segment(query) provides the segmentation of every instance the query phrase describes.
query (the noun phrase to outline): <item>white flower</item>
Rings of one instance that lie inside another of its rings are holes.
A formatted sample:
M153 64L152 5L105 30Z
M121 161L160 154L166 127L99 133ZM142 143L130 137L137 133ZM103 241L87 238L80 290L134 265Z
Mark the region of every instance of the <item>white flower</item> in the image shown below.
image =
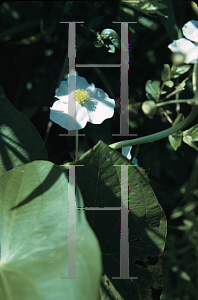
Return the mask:
M182 27L183 35L187 38L181 38L168 45L168 47L172 52L181 53L185 56L185 58L184 62L188 64L188 63L192 64L198 62L198 21L192 20L188 22Z
M182 27L183 34L187 39L192 41L194 42L198 42L198 21L194 20L192 20L188 22Z
M69 130L76 130L83 129L86 125L88 121L94 124L100 124L106 119L111 118L114 114L115 100L110 98L102 89L96 87L92 82L91 86L84 77L76 76L76 89L74 92L74 97L71 102L76 104L76 122L72 123L75 125L71 128L70 126ZM72 116L68 111L68 103L69 99L68 92L68 81L61 81L57 94L55 95L59 100L55 101L53 105L50 109L50 119L54 122L58 124L63 128L68 129L68 118ZM75 77L73 74L70 78Z

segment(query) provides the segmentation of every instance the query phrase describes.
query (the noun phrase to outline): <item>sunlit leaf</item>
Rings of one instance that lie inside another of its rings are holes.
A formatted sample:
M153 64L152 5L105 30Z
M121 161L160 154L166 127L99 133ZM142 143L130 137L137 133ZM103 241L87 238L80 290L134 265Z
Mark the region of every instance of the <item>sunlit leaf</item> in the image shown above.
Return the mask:
M174 66L174 64L171 68L171 78L176 78L185 73L188 72L191 66L192 65L190 65Z
M98 293L101 270L100 250L98 242L93 232L87 222L83 210L76 211L76 234L74 244L76 239L76 257L74 249L68 256L68 247L69 222L72 222L73 218L68 219L71 214L68 209L68 181L66 176L60 167L45 161L34 161L6 172L1 176L0 187L0 233L1 249L0 272L0 291L1 299L6 300L19 300L23 299L34 300L46 299L51 300L58 299L62 300L69 299L94 299ZM76 264L76 277L85 277L85 279L72 279L71 268L68 274L68 266L70 261ZM79 189L77 188L76 200L77 206L83 207L84 205ZM70 233L69 238L69 242L72 243L72 236ZM59 279L67 276L71 277L68 279Z
M161 0L152 0L148 1L140 0L131 0L129 1L125 0L121 0L121 2L123 2L127 4L129 6L133 7L133 8L138 10L142 12L147 15L154 14L156 14L160 16L167 17L167 16L163 14L163 13L159 11L159 9L163 9L167 7L167 6L159 2Z
M170 88L172 88L174 86L174 82L170 80L166 81L163 83Z
M181 133L179 132L174 138L172 135L168 136L168 137L170 144L175 151L181 146L182 140L182 131Z

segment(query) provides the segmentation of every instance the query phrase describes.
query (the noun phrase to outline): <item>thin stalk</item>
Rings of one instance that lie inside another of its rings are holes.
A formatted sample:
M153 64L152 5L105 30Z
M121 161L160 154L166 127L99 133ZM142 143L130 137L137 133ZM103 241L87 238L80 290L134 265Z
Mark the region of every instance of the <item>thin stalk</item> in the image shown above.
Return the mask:
M195 100L194 98L190 99L186 99L182 100L180 99L176 100L172 100L158 103L156 103L156 107L160 107L165 105L177 103L187 103L191 102L192 104L196 101Z
M118 149L126 146L130 146L148 143L156 141L164 138L180 130L181 130L190 124L196 116L198 112L198 107L197 105L193 105L191 112L183 121L165 130L158 132L157 133L142 137L136 139L128 140L123 141L111 144L108 146L114 149Z
M78 159L78 130L76 130L76 145L75 158L75 163Z

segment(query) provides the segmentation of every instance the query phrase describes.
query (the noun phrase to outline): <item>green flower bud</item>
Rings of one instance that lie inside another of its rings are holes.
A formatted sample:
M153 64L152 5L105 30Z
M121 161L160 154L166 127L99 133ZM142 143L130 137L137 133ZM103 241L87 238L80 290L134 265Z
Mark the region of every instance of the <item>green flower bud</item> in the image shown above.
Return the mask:
M150 100L143 102L142 107L142 111L143 111L145 115L149 116L153 116L156 112L157 108L156 103L153 101Z

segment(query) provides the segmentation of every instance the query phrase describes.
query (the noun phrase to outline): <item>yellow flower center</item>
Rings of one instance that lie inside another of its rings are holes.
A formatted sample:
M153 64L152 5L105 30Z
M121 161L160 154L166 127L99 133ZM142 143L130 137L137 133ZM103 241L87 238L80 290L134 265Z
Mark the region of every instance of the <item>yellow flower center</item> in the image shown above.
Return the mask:
M87 90L81 89L76 89L78 90L74 91L75 95L74 93L74 100L75 100L79 102L79 104L84 105L85 101L89 99L89 94Z

